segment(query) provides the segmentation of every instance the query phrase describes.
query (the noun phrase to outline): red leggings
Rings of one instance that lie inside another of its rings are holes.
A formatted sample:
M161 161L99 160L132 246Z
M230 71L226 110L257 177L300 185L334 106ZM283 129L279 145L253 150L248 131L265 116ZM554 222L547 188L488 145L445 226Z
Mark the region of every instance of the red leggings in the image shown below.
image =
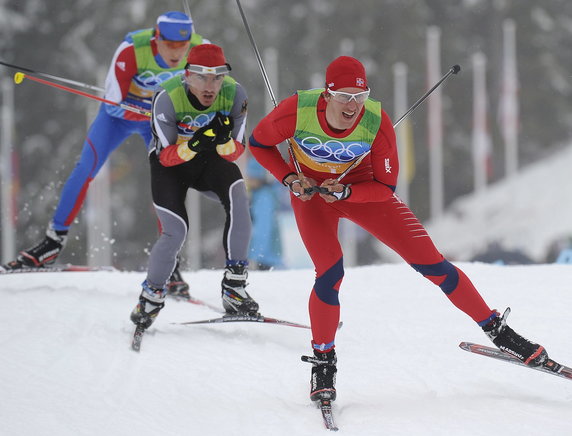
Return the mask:
M363 228L397 253L415 269L441 288L453 304L482 326L494 315L467 276L459 269L448 262L436 248L422 225L408 207L395 196L384 202L356 203L345 201L327 203L317 194L311 200L304 202L294 197L291 201L302 240L315 266L316 278L309 300L309 309L314 348L325 352L335 346L335 336L340 314L338 294L344 273L343 266L343 254L338 238L338 224L340 218L346 218Z

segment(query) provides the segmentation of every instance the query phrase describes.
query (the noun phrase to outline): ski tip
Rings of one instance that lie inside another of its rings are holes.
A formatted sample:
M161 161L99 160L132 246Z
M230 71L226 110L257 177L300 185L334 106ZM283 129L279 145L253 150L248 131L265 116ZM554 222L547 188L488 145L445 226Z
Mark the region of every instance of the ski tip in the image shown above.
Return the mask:
M140 352L141 344L145 330L141 325L137 325L134 332L133 337L131 344L131 349L136 352Z
M324 424L327 430L332 431L337 431L340 429L336 426L332 412L332 400L326 399L322 399L316 402L316 403L322 414Z
M131 345L131 349L135 352L140 352L141 344L141 339L143 339L139 336L135 336L132 341Z
M463 341L459 345L460 348L464 350L469 351L472 345L475 345L471 343Z

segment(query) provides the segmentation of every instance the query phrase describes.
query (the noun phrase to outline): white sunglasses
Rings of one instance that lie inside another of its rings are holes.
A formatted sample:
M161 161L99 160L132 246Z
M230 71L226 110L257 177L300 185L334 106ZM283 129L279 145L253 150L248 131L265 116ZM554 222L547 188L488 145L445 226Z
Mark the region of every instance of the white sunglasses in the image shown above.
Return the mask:
M199 65L195 65L189 64L186 66L186 70L192 72L200 74L213 74L217 75L222 74L226 74L230 72L230 67L228 64L214 67L210 67Z
M352 99L356 101L356 103L360 104L365 102L368 98L370 94L370 90L368 90L356 93L350 93L339 91L333 91L327 88L327 92L332 96L333 100L337 101L337 102L345 104L349 103Z

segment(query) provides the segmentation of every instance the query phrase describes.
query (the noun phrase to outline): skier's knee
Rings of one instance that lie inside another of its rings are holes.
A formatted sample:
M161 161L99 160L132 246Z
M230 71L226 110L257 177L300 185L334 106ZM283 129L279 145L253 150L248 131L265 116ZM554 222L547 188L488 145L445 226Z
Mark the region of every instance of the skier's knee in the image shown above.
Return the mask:
M321 276L317 277L314 286L314 291L319 299L325 303L331 305L339 305L338 290L344 275L343 262L343 258L340 258L338 262L337 262L323 274Z
M435 264L426 265L420 264L410 264L414 269L428 279L439 286L445 294L450 295L456 288L459 281L459 273L455 266L445 259L443 261Z

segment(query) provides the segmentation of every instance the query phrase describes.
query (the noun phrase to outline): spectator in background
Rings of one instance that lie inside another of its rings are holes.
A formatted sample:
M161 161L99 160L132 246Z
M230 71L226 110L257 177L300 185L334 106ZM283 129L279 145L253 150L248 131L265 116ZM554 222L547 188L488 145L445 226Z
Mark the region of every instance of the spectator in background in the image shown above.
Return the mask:
M253 234L250 242L249 259L259 270L267 270L283 267L281 238L277 214L280 208L280 198L283 192L281 184L276 181L252 156L247 163L247 184L250 194L250 208L253 225Z

